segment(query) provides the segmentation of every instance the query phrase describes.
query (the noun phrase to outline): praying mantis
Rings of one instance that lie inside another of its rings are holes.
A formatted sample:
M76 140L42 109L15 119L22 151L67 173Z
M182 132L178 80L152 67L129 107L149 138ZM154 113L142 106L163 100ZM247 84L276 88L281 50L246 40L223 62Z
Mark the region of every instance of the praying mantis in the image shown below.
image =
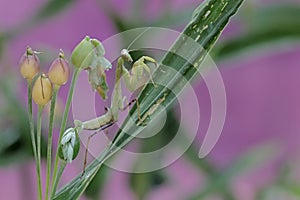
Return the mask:
M134 92L138 87L138 81L142 78L144 71L148 74L153 84L154 84L150 68L146 63L147 62L153 63L157 68L157 62L152 58L148 56L144 56L140 57L137 61L133 62L133 60L127 49L123 49L119 58L118 58L115 76L115 83L111 99L111 104L109 108L106 108L106 113L94 119L82 122L78 120L74 120L75 128L78 132L85 130L92 130L96 131L88 137L85 155L84 165L82 175L84 175L87 161L87 156L88 146L91 138L98 133L98 131L106 129L112 125L118 120L119 112L124 110L128 108L132 103L137 102L138 116L140 123L142 119L140 115L139 104L138 100L136 98L131 101L125 106L125 95L123 98L121 87L121 78L123 78L125 85L129 91ZM125 61L133 65L130 71L127 70L125 66Z

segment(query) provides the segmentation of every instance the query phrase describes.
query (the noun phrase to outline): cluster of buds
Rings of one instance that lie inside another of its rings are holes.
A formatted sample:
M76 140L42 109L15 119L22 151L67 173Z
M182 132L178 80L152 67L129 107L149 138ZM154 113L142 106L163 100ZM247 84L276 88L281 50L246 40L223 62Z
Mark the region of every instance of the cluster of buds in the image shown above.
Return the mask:
M61 49L58 58L53 61L47 74L40 72L40 62L38 56L37 57L38 52L33 51L29 46L20 60L19 67L20 65L20 72L25 79L32 85L32 98L35 103L40 106L44 106L51 100L53 91L57 90L68 81L70 71L68 62L65 58L63 51ZM107 93L108 89L105 71L111 69L112 65L104 56L105 54L105 50L101 42L96 39L92 39L87 36L76 46L71 55L71 62L77 70L86 70L89 74L89 81L93 90L97 90L100 95L103 99L107 99ZM70 163L78 154L80 144L78 136L78 128L69 128L63 134L60 142L58 155L63 160Z
M69 65L66 59L65 59L63 51L61 49L58 58L53 61L50 67L47 75L40 72L40 62L38 56L37 57L38 52L34 51L29 47L27 47L26 51L21 58L19 63L21 75L29 82L33 82L32 94L32 98L35 103L40 106L44 106L51 100L52 94L53 86L57 88L66 83L69 77L70 70L69 69Z
M89 75L89 81L91 85L93 90L96 90L103 99L107 99L108 85L107 87L106 76L105 71L111 69L112 65L104 56L105 54L105 50L101 42L96 39L92 39L87 36L77 45L72 53L71 57L71 61L73 65L77 68L83 69L88 71Z

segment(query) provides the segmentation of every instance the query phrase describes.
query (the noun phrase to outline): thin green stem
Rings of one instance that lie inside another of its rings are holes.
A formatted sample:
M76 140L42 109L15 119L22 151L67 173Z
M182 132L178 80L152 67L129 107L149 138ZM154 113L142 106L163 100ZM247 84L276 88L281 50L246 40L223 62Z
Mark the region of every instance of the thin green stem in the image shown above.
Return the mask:
M59 154L58 156L59 145L61 141L62 137L63 134L66 128L67 120L73 96L74 90L79 73L81 70L76 68L73 74L73 75L70 88L69 91L68 97L65 108L62 121L59 137L57 145L56 153L55 158L55 162L53 172L52 181L51 198L55 195L56 187L54 187L54 180L58 183L60 178L57 173L58 168Z
M30 130L31 139L32 145L35 161L37 161L37 156L36 145L36 141L34 133L34 126L32 110L32 81L28 81L28 110Z
M47 168L46 183L45 200L48 200L49 196L50 177L51 173L51 169L52 151L52 143L53 137L52 139L53 133L54 116L56 101L57 95L59 88L59 86L54 86L54 88L51 101L50 113L49 126L48 136L47 155Z
M55 178L53 185L54 190L52 190L51 196L54 196L55 194L56 189L58 185L59 181L66 166L67 162L65 161L61 161L60 164L60 166L56 177Z
M42 200L42 194L41 177L41 138L42 116L43 106L38 106L38 110L37 127L37 155L38 171L39 169L38 176L38 186L39 200Z
M32 86L34 82L33 80L29 81L28 82L28 116L30 129L30 133L32 145L34 157L35 158L36 168L37 181L39 194L38 195L39 199L41 196L41 182L39 178L40 176L40 167L38 164L37 149L36 145L36 141L34 129L33 115L32 106Z

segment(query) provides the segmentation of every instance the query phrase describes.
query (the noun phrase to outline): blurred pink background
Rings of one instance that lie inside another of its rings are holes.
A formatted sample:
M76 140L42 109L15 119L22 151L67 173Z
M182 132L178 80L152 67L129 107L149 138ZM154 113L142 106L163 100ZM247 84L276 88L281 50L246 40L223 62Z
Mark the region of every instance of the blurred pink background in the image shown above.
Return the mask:
M272 184L276 181L283 165L290 164L292 171L292 179L297 181L299 177L298 169L300 140L299 132L300 128L300 93L298 89L300 85L299 75L300 71L300 43L282 45L277 48L268 47L258 50L250 50L245 55L217 62L223 77L227 95L227 116L223 132L216 146L206 159L222 171L229 167L235 160L244 156L246 152L257 147L272 145L271 152L252 168L236 175L227 185L232 191L236 199L250 200L255 199L257 191ZM26 84L18 73L17 61L28 44L35 49L40 49L51 52L50 57L42 54L45 70L47 70L50 61L54 59L59 48L63 48L68 57L76 44L86 35L103 40L119 32L109 15L110 9L120 15L124 21L137 21L142 20L149 22L143 25L147 26L164 12L177 13L187 10L191 12L200 2L189 0L164 0L142 1L143 7L135 10L133 0L122 1L118 0L111 1L93 0L77 1L55 16L41 22L30 25L26 23L47 1L30 0L26 1L12 0L8 1L0 1L0 33L15 30L13 37L9 39L5 46L0 66L9 66L21 101L26 105ZM202 189L208 182L206 176L183 157L164 170L168 177L168 181L161 186L154 189L148 194L146 199L181 200ZM0 199L33 199L35 195L35 165L33 160L19 164L4 166L0 168ZM131 200L137 198L128 183L129 175L125 173L113 170L109 170L108 180L105 185L101 199L114 199ZM199 99L201 111L201 120L199 133L195 145L199 148L210 118L210 102L205 83L197 82L194 87ZM247 8L243 8L226 29L221 41L238 36L246 28L240 22L240 18L244 17ZM68 167L63 177L63 184L82 171L82 160L77 160ZM181 24L174 24L164 27L181 31L190 18L186 18ZM278 4L275 0L253 2L254 6L260 7L265 4ZM60 97L63 103L66 96L68 87L64 86L60 92ZM206 199L227 199L213 192ZM135 13L142 15L135 19ZM294 1L295 6L299 1ZM28 27L21 28L24 24ZM45 162L43 169L45 173Z

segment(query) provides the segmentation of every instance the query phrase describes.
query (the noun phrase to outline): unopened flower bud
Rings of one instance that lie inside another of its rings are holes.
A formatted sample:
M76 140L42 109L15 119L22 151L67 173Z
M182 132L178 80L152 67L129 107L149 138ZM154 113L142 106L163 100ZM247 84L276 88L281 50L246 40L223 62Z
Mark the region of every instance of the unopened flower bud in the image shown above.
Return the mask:
M86 36L75 48L72 53L71 57L71 61L73 65L77 68L85 69L89 67L92 63L96 55L102 55L102 57L105 53L104 47L103 46L100 41L99 41L95 39L91 39L90 37Z
M38 77L34 84L32 91L32 97L34 101L37 105L43 106L47 104L50 100L52 96L52 85L49 79L43 74L42 75Z
M33 50L29 47L27 47L27 49L23 56L21 58L19 62L20 72L23 77L28 80L31 81L38 72L39 72L40 68L39 66L40 62L38 57Z
M58 58L54 60L49 69L48 76L50 80L54 85L58 85L59 86L64 85L67 81L69 77L70 72L68 63L65 59L63 51L61 51Z
M78 132L76 128L70 128L66 130L63 135L62 138L59 148L59 157L69 163L71 163L77 156L79 152L80 146L79 138L78 136Z

